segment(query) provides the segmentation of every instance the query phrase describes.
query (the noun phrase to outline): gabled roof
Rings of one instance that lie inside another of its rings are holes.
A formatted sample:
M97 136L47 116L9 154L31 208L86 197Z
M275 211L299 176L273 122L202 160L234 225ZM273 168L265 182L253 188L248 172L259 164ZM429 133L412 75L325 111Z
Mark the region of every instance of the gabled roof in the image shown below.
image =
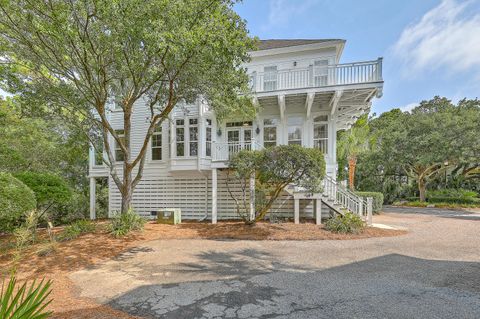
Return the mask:
M258 50L266 50L280 48L311 44L331 42L338 41L345 41L341 39L268 39L266 40L260 40L257 44Z

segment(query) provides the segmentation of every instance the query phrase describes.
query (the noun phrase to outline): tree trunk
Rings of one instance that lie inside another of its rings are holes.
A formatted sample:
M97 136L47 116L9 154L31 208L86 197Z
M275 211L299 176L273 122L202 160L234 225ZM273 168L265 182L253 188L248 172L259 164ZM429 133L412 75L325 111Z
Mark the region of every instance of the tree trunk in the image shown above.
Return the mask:
M423 178L420 178L418 181L418 187L420 195L420 200L421 202L425 202L426 200L426 183Z
M131 203L133 191L133 184L132 175L130 170L126 170L124 166L124 171L123 190L121 193L122 196L121 211L122 214L126 213L131 207Z
M356 164L357 160L356 157L350 157L348 161L349 167L349 187L353 192L354 188L354 184L355 172Z

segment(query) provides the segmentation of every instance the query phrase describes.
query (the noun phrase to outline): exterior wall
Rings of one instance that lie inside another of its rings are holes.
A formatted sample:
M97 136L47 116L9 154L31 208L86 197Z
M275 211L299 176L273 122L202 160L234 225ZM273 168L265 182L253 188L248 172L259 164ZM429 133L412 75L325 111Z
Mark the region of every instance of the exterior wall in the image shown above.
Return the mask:
M180 208L182 212L182 219L211 220L212 197L211 193L212 181L210 172L186 172L162 174L153 172L148 172L134 191L132 204L136 212L145 216L151 216L151 212L166 208ZM218 219L234 219L238 218L235 204L228 191L226 184L226 176L224 172L219 172L217 201L218 209ZM284 191L273 206L270 214L283 218L293 218L293 196ZM121 196L113 181L109 177L109 189L110 217L119 211L121 206ZM313 218L313 201L303 200L300 203L301 217ZM230 184L232 192L240 194L241 189ZM329 212L325 209L322 214L327 216Z

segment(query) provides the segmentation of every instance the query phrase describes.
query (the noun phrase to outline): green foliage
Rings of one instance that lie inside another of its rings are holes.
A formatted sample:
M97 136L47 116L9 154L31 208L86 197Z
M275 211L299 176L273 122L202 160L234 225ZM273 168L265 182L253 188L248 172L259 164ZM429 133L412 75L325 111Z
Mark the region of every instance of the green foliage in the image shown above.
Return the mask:
M0 297L0 318L5 319L43 319L51 316L52 312L44 310L53 301L48 299L51 292L51 286L52 282L50 280L46 282L43 280L38 283L34 281L28 286L26 282L19 286L15 276L12 276L6 286L3 281Z
M18 225L23 215L27 212L35 209L36 205L35 195L32 190L19 180L14 177L10 174L0 172L0 232L8 231L12 231L15 226Z
M21 173L15 174L15 177L19 179L31 189L34 191L37 203L37 207L42 209L57 208L66 203L72 198L72 192L65 181L65 180L58 176L48 173L40 173L27 171Z
M18 253L21 253L24 248L29 245L36 242L36 233L38 224L38 220L39 216L36 210L32 210L32 211L25 213L25 219L24 223L20 226L14 229L13 233L15 238L16 246Z
M59 236L59 239L63 241L64 240L71 240L76 238L83 234L88 233L94 232L96 228L95 224L92 222L88 220L78 220L68 225L67 225Z
M370 197L374 198L373 199L373 213L377 213L381 212L383 206L384 200L384 196L382 193L378 192L354 192L358 195L365 198Z
M287 185L291 185L303 188L307 192L320 192L321 182L325 175L325 163L323 153L317 149L307 148L297 145L281 145L274 147L268 148L258 151L242 151L235 155L229 162L229 171L227 181L227 186L233 182L240 185L243 190L239 193L232 193L229 188L230 195L235 201L237 208L237 212L241 218L248 222L254 222L263 219L268 212L272 205ZM250 179L252 175L255 177L255 215L252 221L248 215L249 199L247 195L249 193Z
M131 209L126 212L127 213L117 214L111 221L109 226L109 230L111 234L115 237L123 237L127 235L133 231L139 231L143 230L146 220L140 216Z
M330 231L338 233L348 233L357 234L363 231L365 225L361 218L357 215L350 212L348 212L343 215L345 216L337 215L336 217L329 219L326 223L325 228Z
M464 199L477 198L478 194L474 191L467 190L463 189L441 189L437 190L429 190L427 193L427 198L437 198L441 197L446 198L457 198Z
M234 10L235 1L229 0L206 1L202 0L171 1L159 0L124 0L120 1L98 1L94 3L54 1L48 3L43 1L20 2L16 1L3 1L0 13L0 45L3 49L2 56L11 63L4 65L5 80L0 84L29 104L42 108L61 116L69 123L75 123L86 134L98 133L101 137L107 130L117 142L126 160L121 173L117 171L111 153L107 153L107 163L111 168L111 175L118 187L122 189L122 214L130 205L130 195L142 176L147 146L133 158L129 143L131 132L131 115L135 102L142 101L149 107L152 117L144 133L146 146L156 125L167 118L178 101L194 102L200 95L211 106L218 118L240 113L252 114L253 104L250 97L249 79L242 64L249 60L248 52L254 49L254 41L249 37L245 22ZM113 99L125 114L123 124L125 137L122 141L113 130L107 116L108 104ZM106 121L99 121L92 114L97 114ZM134 178L126 178L135 173Z

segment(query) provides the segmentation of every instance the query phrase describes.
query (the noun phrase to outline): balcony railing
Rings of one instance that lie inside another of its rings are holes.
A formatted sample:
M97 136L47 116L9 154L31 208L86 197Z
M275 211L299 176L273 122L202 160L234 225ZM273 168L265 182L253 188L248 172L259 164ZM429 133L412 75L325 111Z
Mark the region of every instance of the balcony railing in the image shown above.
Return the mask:
M382 57L374 61L359 62L353 63L318 66L311 65L307 68L299 68L269 72L254 72L251 76L251 84L253 92L265 92L279 90L307 88L329 86L368 83L383 81L382 76Z
M242 150L258 150L263 147L254 140L246 142L239 142L217 143L212 143L213 148L212 157L212 161L230 161L231 157Z

